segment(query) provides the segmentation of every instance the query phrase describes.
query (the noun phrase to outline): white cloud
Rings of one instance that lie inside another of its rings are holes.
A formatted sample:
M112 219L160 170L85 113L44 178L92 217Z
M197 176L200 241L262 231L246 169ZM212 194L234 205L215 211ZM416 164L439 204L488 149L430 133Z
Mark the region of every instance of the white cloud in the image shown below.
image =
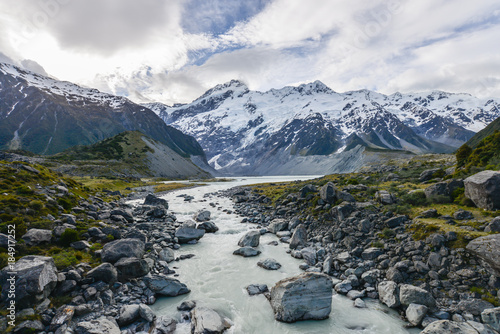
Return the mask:
M208 2L197 0L148 0L139 2L132 0L41 0L37 2L25 0L0 4L0 24L5 30L0 36L0 51L19 62L24 59L33 59L54 76L125 95L138 100L152 99L167 102L189 102L214 85L233 79L240 79L248 83L251 89L261 90L320 79L336 91L370 88L385 92L439 89L481 95L500 95L500 52L496 37L500 35L500 3L496 0L467 1L429 0L372 0L363 2L334 0L250 0L244 3L227 0L212 0ZM54 15L49 15L42 3L61 3L58 8L52 7ZM47 14L47 22L37 25L35 18ZM27 27L37 27L26 37Z

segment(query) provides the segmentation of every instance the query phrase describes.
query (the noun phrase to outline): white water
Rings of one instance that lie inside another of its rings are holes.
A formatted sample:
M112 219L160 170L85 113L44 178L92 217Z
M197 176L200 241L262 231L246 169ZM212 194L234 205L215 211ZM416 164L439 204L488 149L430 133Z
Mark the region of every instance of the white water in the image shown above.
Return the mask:
M278 281L284 278L296 275L302 272L298 267L301 261L293 258L286 252L288 245L280 243L277 247L268 245L270 241L278 240L273 234L266 234L261 237L259 250L263 253L256 257L245 258L233 255L233 251L239 248L237 244L242 235L250 229L255 228L255 224L241 224L242 217L235 214L227 214L221 210L227 209L233 210L231 199L218 197L204 198L204 194L230 188L238 185L307 179L312 177L263 177L239 178L229 182L210 183L206 186L189 189L183 189L169 193L162 197L168 200L170 209L181 222L191 219L195 212L204 208L211 211L211 220L220 228L216 234L207 234L195 245L184 245L175 252L177 257L183 254L195 254L194 258L170 263L170 268L175 270L179 275L178 279L187 285L191 292L183 296L159 298L152 307L157 315L166 315L180 320L180 314L176 308L184 300L196 300L197 304L213 308L231 320L234 325L226 332L237 334L273 334L284 333L291 334L302 333L315 334L360 333L367 334L384 333L388 334L413 333L403 328L403 323L395 312L370 299L366 299L367 309L355 309L352 301L341 295L333 295L332 310L329 319L321 321L308 321L291 324L282 323L274 320L272 308L264 295L249 296L245 287L251 284L267 284L269 289ZM278 271L269 271L256 266L257 261L269 257L276 259L282 266ZM176 333L190 333L189 323L179 323ZM190 204L178 194L187 194L195 197ZM210 206L209 202L218 203L215 209Z

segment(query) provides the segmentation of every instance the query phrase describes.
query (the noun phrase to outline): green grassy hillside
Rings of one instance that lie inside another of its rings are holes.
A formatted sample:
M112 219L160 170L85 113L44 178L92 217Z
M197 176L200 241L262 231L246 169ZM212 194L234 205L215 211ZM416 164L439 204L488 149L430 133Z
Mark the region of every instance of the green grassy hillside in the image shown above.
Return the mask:
M473 148L477 147L482 140L487 137L491 135L496 131L500 131L500 118L497 118L492 122L485 128L477 133L465 144L472 148Z
M457 159L457 166L462 168L466 171L481 169L487 169L500 170L500 130L495 130L492 134L485 137L474 147L469 146L468 144L464 144L456 153Z

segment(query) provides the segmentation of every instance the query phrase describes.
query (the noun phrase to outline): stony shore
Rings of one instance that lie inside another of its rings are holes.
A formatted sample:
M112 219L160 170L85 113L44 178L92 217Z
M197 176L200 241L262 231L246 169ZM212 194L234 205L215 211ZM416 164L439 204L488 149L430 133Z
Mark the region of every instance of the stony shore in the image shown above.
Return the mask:
M275 233L277 241L288 245L290 255L304 261L300 266L304 274L277 282L275 286L252 285L247 288L249 295L265 293L278 321L291 322L313 319L319 320L327 318L331 311L332 293L347 295L356 307L366 307L364 298L376 299L399 312L409 326L422 328L424 333L449 333L453 330L465 333L499 333L500 309L488 301L488 297L496 297L500 283L498 267L499 234L491 234L471 241L466 248L452 247L450 243L457 240L456 232L432 233L423 240L415 240L413 226L416 222L404 215L398 215L384 210L384 206L396 200L390 192L378 191L371 201L356 201L352 193L369 188L361 184L344 186L341 190L333 183L329 182L320 187L308 184L285 198L274 202L256 187L236 188L216 194L231 198L234 203L234 211L243 217L241 222L255 226L239 241L236 255L257 256L260 234ZM92 255L93 262L77 264L58 269L52 256L27 255L18 260L12 268L4 268L0 273L3 303L8 301L9 271L17 272L16 289L17 326L9 329L7 319L0 322L0 331L11 330L15 333L95 334L174 333L177 321L168 316L156 316L150 307L159 297L186 294L191 291L175 273L175 262L190 259L190 255L176 256L174 252L184 244L194 244L207 233L217 232L218 228L210 219L210 211L202 210L185 222L180 222L170 211L166 201L152 194L146 195L142 204L132 207L125 202L137 198L138 194L133 194L115 201L107 202L96 196L80 200L78 205L56 219L52 216L54 229L30 228L22 238L27 247L44 247L61 243L69 231L77 230L83 221L95 221L68 247ZM178 306L182 321L191 321L191 333L223 333L232 323L211 309L197 306L193 300ZM271 258L260 260L258 265L267 270L278 270L281 265ZM63 196L69 191L63 186L49 189L51 196ZM471 214L461 209L449 219L469 219ZM497 229L497 218L481 226L482 230ZM1 247L5 247L8 237L0 234ZM423 215L436 216L436 212L431 209ZM182 195L189 202L193 197Z
M189 293L189 288L177 279L173 267L177 261L188 259L190 255L176 257L174 251L180 248L182 243L195 243L206 233L217 232L217 227L210 221L210 211L202 210L190 221L180 223L168 210L168 202L152 194L146 196L142 205L134 207L126 204L124 200L135 199L141 194L133 193L128 198L108 203L95 196L80 202L79 206L72 209L75 214L63 214L61 218L53 222L57 226L52 230L30 228L22 238L27 246L44 246L59 242L65 231L76 229L79 221L90 218L99 223L81 235L81 240L71 243L70 247L86 253L92 252L103 263L92 266L87 263L81 263L58 271L52 257L29 255L17 260L12 268L4 268L0 273L0 280L3 286L2 301L8 302L7 291L9 272L13 271L18 274L15 284L18 325L13 329L4 317L0 323L0 331L4 332L9 328L15 333L66 333L87 334L150 333L169 334L175 331L176 321L168 316L157 317L148 305L155 303L157 297L174 296ZM229 324L221 317L215 317L216 312L206 308L196 308L196 302L181 304L179 308L186 320L192 319L193 333L204 333L204 329L220 326L224 330ZM0 241L6 242L7 235L0 235ZM95 250L93 246L102 244L102 249ZM201 320L208 314L210 320ZM185 196L185 200L190 201L191 197Z
M422 333L499 333L500 309L488 301L489 297L494 300L500 286L500 273L499 268L500 234L494 234L474 240L465 248L449 247L450 243L457 240L456 232L432 233L424 240L416 241L411 227L415 223L405 215L397 215L383 210L385 204L391 204L396 199L387 192L378 192L372 201L359 202L349 193L369 188L363 185L350 185L339 190L332 182L319 187L310 184L274 203L260 191L258 187L237 188L224 193L235 201L235 212L245 217L242 222L255 224L256 229L275 234L280 242L289 244L289 255L304 261L299 267L307 273L321 273L331 278L335 292L351 298L356 307L366 307L363 298L377 299L384 304L398 311L409 327L418 327L423 329ZM448 219L468 219L471 213L460 209L453 217L441 217ZM498 228L500 218L495 218L484 228ZM312 200L319 195L321 199L314 204L313 210L322 214L311 215ZM436 210L431 209L424 214L436 216ZM377 244L382 236L384 244Z

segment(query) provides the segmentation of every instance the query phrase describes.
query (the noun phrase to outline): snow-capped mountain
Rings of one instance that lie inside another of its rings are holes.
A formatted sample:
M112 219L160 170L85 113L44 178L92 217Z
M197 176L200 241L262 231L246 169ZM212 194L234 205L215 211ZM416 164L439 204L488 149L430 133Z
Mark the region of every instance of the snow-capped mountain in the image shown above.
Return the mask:
M454 94L436 91L430 93L406 94L396 93L389 96L367 90L337 93L319 81L294 87L286 87L265 92L250 91L244 83L235 80L212 88L192 103L169 106L158 103L144 105L157 113L167 123L195 137L203 147L212 166L224 172L265 174L276 172L268 168L270 160L277 159L290 165L290 159L300 164L307 157L314 157L323 164L325 160L334 159L334 155L355 148L358 144L369 150L404 150L417 153L430 152L450 152L471 138L474 134L500 115L500 100L482 100L467 94ZM332 171L320 169L320 173ZM304 165L305 169L314 167Z
M23 149L42 154L51 154L59 152L76 145L88 145L113 136L124 131L136 130L166 145L182 156L198 156L205 160L203 150L193 137L186 135L161 121L155 113L143 106L138 105L125 98L103 93L95 89L86 88L67 82L63 82L22 69L13 65L0 63L0 149Z

